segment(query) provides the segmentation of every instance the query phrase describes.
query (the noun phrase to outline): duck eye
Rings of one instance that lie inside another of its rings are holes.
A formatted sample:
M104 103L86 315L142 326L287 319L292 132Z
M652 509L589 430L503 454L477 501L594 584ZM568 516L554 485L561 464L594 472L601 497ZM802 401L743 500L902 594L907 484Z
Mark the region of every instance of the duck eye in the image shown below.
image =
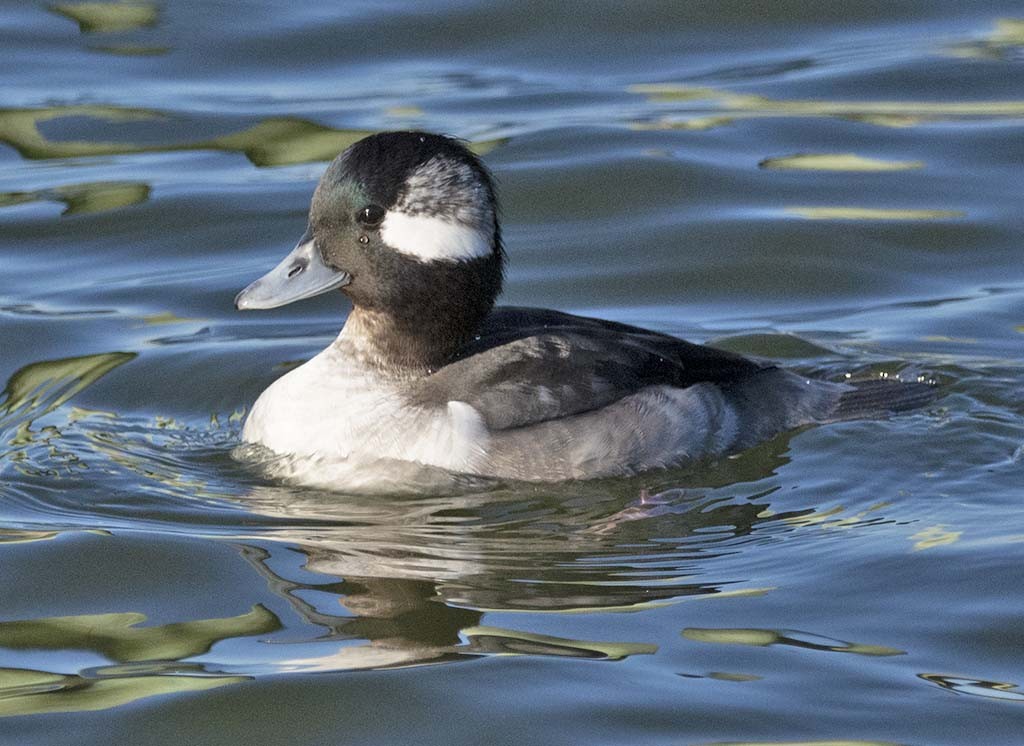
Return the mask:
M380 205L372 204L363 208L357 212L357 218L358 222L366 226L374 226L380 223L384 219L385 211Z

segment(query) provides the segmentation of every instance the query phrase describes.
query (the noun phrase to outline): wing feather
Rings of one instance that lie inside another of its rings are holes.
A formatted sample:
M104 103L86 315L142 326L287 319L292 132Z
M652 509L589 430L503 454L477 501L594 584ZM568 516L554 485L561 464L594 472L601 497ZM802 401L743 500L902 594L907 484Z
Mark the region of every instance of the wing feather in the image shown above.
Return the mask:
M464 401L478 411L491 431L517 428L598 409L647 387L661 385L685 388L703 382L724 386L746 378L768 367L732 353L690 343L670 336L622 324L542 309L507 307L496 309L486 320L478 336L457 359L419 382L413 397L421 402L438 404L448 401Z

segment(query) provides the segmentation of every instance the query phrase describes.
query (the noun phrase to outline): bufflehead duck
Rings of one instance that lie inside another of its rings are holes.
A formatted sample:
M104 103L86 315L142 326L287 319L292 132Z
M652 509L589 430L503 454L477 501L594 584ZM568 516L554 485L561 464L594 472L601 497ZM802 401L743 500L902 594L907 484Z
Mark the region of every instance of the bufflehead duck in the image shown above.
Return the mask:
M492 177L477 157L458 140L423 132L387 132L367 137L348 148L329 165L313 194L307 230L287 258L236 296L237 309L269 309L336 289L348 296L354 306L338 338L319 354L277 380L260 395L243 426L242 439L306 464L289 473L298 482L336 487L330 464L410 463L466 474L533 481L553 481L623 475L740 450L797 426L880 414L919 406L933 397L930 385L887 382L858 386L808 379L766 363L624 324L543 309L493 306L501 288L505 260Z

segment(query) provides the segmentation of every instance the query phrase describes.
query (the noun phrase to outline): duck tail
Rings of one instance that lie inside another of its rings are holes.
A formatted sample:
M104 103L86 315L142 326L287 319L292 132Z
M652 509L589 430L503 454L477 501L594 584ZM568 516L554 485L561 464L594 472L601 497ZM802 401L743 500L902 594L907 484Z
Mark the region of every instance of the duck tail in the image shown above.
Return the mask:
M851 389L842 393L836 406L829 419L833 421L878 417L919 408L925 406L935 400L939 394L939 387L933 383L919 382L907 382L889 379L878 379L853 383Z

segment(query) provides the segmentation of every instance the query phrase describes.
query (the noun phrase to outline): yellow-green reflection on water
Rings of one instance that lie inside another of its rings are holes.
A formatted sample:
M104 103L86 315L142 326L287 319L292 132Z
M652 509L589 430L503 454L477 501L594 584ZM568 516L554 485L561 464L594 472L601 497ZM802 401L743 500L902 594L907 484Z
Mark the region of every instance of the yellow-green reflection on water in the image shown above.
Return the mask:
M215 642L229 638L250 636L276 631L282 626L276 615L257 603L249 612L233 617L196 620L149 627L137 627L148 619L145 614L134 612L96 614L0 622L0 647L15 649L50 650L74 649L95 651L112 661L124 662L179 660L207 652Z
M892 209L845 206L792 206L784 208L786 213L808 219L817 220L915 221L942 220L961 218L965 216L965 212L954 210L928 209Z
M748 588L725 591L713 594L689 597L683 600L691 601L719 599L742 598L758 597L763 596L777 589L776 587L758 587L756 588Z
M37 129L40 123L64 117L87 117L103 122L118 122L151 120L159 117L159 113L143 109L133 109L109 106L75 105L29 109L0 109L0 141L5 142L19 152L23 157L31 159L60 158L106 155L135 152L142 152L141 147L120 143L103 143L80 141L70 141L52 142Z
M992 681L967 677L928 673L918 674L919 678L941 687L958 693L995 699L1020 702L1024 702L1024 692L1018 691L1018 685L1013 683Z
M477 646L485 649L494 647L495 651L505 655L538 655L597 658L616 661L635 655L655 654L659 646L652 644L607 642L575 640L545 635L535 634L489 626L478 626L462 629L463 634Z
M117 367L135 358L137 353L121 352L99 354L50 360L30 364L18 370L8 379L0 406L0 430L9 425L9 420L16 416L23 421L52 411Z
M115 368L135 358L137 353L115 352L38 362L25 366L14 373L8 380L0 401L0 440L7 448L0 451L0 473L4 462L9 460L19 472L34 471L33 467L27 464L31 446L40 436L49 441L62 437L57 427L43 427L39 434L31 429L35 419L55 410ZM81 460L73 451L62 455L59 448L50 448L51 455L60 462L63 469L73 470L83 467ZM69 422L84 415L85 410L80 410L69 417Z
M94 119L101 125L105 122L148 121L164 118L162 113L144 109L103 106L64 106L39 109L14 109L0 110L0 140L8 143L24 157L32 159L60 158L208 149L244 153L255 166L274 166L330 159L341 150L371 132L360 130L338 130L303 119L290 117L268 118L245 130L215 138L193 142L145 145L128 142L73 141L56 141L48 139L37 129L40 123L66 117L82 117Z
M35 530L4 528L0 528L0 544L14 544L29 543L52 540L65 533L65 531L55 530ZM110 536L109 532L103 529L86 529L81 532L96 535Z
M871 505L855 514L843 515L846 509L842 506L835 506L826 510L810 512L804 515L787 516L782 518L784 522L797 526L815 526L825 529L846 529L857 525L869 518L871 514L891 505L891 502L880 502ZM771 510L761 515L766 518L771 515Z
M25 366L11 375L0 397L0 471L8 467L23 475L61 479L65 476L78 474L97 462L126 470L142 478L152 491L178 490L198 498L215 498L221 496L209 490L207 481L177 461L171 450L193 448L200 442L233 438L230 426L237 424L243 413L235 412L227 417L229 428L223 428L215 414L206 428L186 427L172 418L158 416L146 417L142 434L122 429L123 422L118 413L73 406L62 408L74 397L116 368L136 358L138 353L112 352L71 358L42 361ZM183 323L190 321L166 312L140 317L140 326ZM58 410L59 414L48 420L36 421ZM81 438L89 444L85 450L81 446Z
M38 192L26 192L21 191L17 192L12 192L0 193L0 207L6 207L19 205L34 201L38 199Z
M762 168L776 169L824 171L878 172L912 170L923 168L925 163L918 161L903 161L887 160L865 157L852 153L819 154L803 153L788 156L765 159L759 164Z
M916 542L913 546L913 551L919 551L956 543L962 535L962 531L952 531L943 525L936 525L924 529L909 537Z
M725 628L687 628L682 631L683 637L698 642L725 644L734 644L765 647L773 645L784 645L822 651L850 653L868 656L885 656L904 655L905 651L883 646L835 640L796 630L789 630Z
M741 683L763 680L764 677L756 675L730 672L708 672L705 678L722 681Z
M149 2L127 1L123 2L89 2L56 4L49 7L51 11L76 21L82 33L107 33L128 31L157 24L159 13L157 5Z
M247 680L244 676L210 676L196 665L172 663L205 653L218 641L269 633L282 629L278 617L258 603L249 612L233 617L195 620L141 628L137 626L147 620L144 614L134 612L43 618L0 623L0 647L27 651L68 650L92 651L119 665L96 668L88 676L68 675L28 669L0 669L0 716L107 709L143 698L166 693L208 689Z
M368 130L336 129L297 117L271 117L241 131L208 139L182 143L140 144L136 143L48 139L39 129L39 123L70 117L94 119L100 128L104 123L138 121L151 121L166 118L165 114L153 110L107 106L76 105L31 109L0 109L0 141L5 142L28 159L46 159L199 150L212 150L243 153L255 166L269 167L330 160L345 148L374 131ZM482 155L503 143L503 138L471 143L471 149Z
M385 115L392 118L401 119L414 119L422 117L425 112L420 108L416 106L394 106L385 110Z
M110 709L145 698L164 694L206 690L245 681L247 676L219 676L171 675L159 673L111 678L88 678L27 669L0 668L0 717L65 712L98 711Z
M636 122L633 126L638 129L706 129L727 124L742 118L765 117L833 117L867 122L883 126L902 127L924 122L969 118L1018 118L1024 116L1024 100L964 101L939 102L917 101L868 101L778 100L754 94L742 94L720 89L666 83L662 84L640 84L627 87L629 92L644 95L653 103L665 104L678 103L698 104L713 109L712 115L687 112L651 121Z
M159 326L195 322L199 320L195 318L183 317L178 316L172 312L166 311L145 315L139 318L144 326Z
M365 130L338 130L299 118L283 117L267 119L249 129L203 143L197 143L192 147L242 152L256 166L275 166L306 162L330 160L342 150L372 132Z
M1016 48L1024 45L1024 19L1001 18L996 21L992 30L980 40L953 45L943 49L948 55L959 58L996 59L1001 59Z
M8 544L27 543L51 540L60 535L62 531L47 531L25 530L0 528L0 544Z
M148 199L151 189L149 185L141 182L92 182L57 187L51 190L57 199L65 203L64 215L99 212L141 203Z
M63 202L65 206L62 215L71 215L100 212L144 202L148 199L151 189L150 185L140 182L112 182L91 182L65 185L31 192L22 192L0 193L0 207L9 206L40 200L51 200Z

